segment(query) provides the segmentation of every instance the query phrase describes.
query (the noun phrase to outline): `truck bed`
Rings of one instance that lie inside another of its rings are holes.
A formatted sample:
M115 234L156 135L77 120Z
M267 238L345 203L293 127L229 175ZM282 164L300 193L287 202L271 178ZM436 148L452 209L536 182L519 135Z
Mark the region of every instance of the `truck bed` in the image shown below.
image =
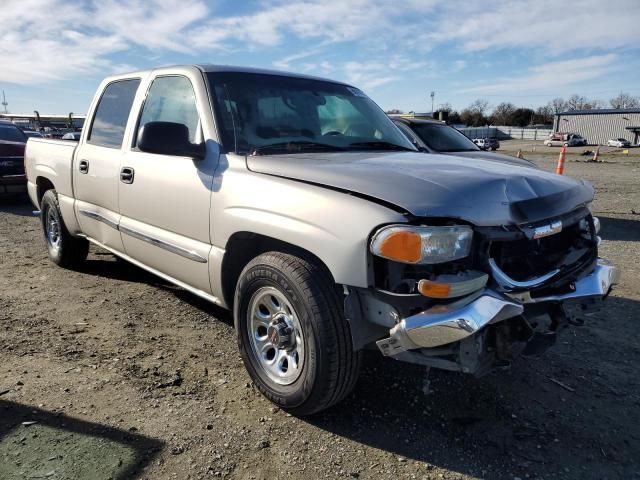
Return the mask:
M39 176L42 176L52 182L56 190L60 194L71 197L73 192L72 185L72 164L77 143L65 140L37 138L30 138L27 143L25 154L25 165L28 182L29 190L32 200L36 190L36 184Z

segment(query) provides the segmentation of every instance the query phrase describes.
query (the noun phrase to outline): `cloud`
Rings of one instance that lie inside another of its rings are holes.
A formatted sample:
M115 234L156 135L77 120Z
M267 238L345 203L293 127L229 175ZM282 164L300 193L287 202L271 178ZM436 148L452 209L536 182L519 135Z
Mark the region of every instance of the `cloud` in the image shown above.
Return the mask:
M544 48L549 56L556 56L564 52L580 49L610 49L637 46L640 36L638 25L640 9L637 0L582 0L578 2L565 2L560 4L555 0L495 0L491 3L481 2L448 2L438 13L439 20L434 31L420 36L420 41L427 41L435 43L450 42L467 52L521 48L527 49Z
M131 0L127 1L119 0L94 0L94 14L96 22L89 22L92 27L112 34L131 43L137 44L143 47L153 49L164 49L180 52L192 51L192 46L187 42L183 42L187 27L207 16L209 12L205 3L200 0Z
M305 1L261 1L262 9L257 12L244 15L221 18L214 18L192 32L191 39L197 47L213 46L218 47L230 44L236 45L241 44L248 48L281 45L289 35L302 39L317 39L326 44L340 42L356 41L375 38L379 42L382 37L392 38L399 27L399 20L406 15L414 13L426 13L438 3L434 0L410 0L400 8L394 0L380 0L373 2L366 0L343 0L339 2L327 2L315 0Z
M193 56L219 51L234 52L259 52L265 63L281 69L292 69L336 76L366 88L373 88L412 76L430 74L451 75L468 68L474 55L473 66L481 66L487 63L486 53L507 52L517 56L545 55L549 61L521 76L505 76L497 81L500 88L514 89L512 82L520 82L518 88L551 87L600 76L606 67L596 62L610 62L606 54L614 49L633 49L640 43L640 11L637 0L583 0L558 7L557 0L495 0L491 2L447 2L443 0L405 0L400 6L396 0L342 0L338 2L315 0L256 0L243 6L243 14L221 14L215 3L209 0L2 0L0 29L0 81L20 83L39 83L89 74L102 75L122 64L132 63L131 56L160 62L171 53ZM435 67L431 60L438 51L454 52ZM499 89L495 84L472 87L479 92ZM577 63L562 63L566 55L577 57ZM596 63L592 65L581 63L590 58Z
M613 73L617 67L618 54L604 54L575 59L550 62L533 67L526 75L499 78L489 84L481 85L461 90L465 93L474 93L481 94L496 93L550 91L559 87L589 80Z
M95 0L73 4L59 0L3 0L0 30L0 56L2 63L0 70L0 81L24 84L44 83L48 81L70 78L74 76L113 71L115 64L109 57L115 53L129 51L135 46L151 49L158 49L184 52L190 49L181 39L185 28L207 13L205 4L198 0Z

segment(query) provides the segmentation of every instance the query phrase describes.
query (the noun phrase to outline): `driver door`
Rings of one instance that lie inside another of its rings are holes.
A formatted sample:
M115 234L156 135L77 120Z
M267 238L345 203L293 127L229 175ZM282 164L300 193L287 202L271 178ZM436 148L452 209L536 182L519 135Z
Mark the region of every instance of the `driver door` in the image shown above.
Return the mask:
M148 122L173 122L188 126L191 143L197 143L202 141L200 116L197 105L208 105L208 99L197 99L190 77L183 75L162 75L154 78L149 87L139 114L138 124L130 141L131 148L122 156L119 187L120 227L124 248L127 255L154 269L207 294L211 293L208 265L210 246L210 204L214 169L218 160L217 152L209 151L207 156L202 160L186 157L141 152L136 145L137 132Z

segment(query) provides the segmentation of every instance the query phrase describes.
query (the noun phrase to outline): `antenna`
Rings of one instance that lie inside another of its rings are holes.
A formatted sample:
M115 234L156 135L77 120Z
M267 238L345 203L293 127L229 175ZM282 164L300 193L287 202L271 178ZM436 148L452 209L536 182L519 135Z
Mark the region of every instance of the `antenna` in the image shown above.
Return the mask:
M6 114L8 113L7 106L8 108L8 103L6 100L5 92L3 89L2 93L3 97L3 100L2 104L4 107L4 113Z

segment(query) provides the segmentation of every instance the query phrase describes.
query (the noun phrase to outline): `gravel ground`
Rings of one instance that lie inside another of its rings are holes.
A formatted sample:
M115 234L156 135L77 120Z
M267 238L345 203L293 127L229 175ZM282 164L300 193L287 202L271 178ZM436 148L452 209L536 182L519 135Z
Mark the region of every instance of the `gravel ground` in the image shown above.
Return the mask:
M640 158L634 149L630 155L608 150L602 155L603 163L585 163L579 148L570 150L566 174L589 179L597 186L596 214L602 219L604 241L600 252L624 269L623 281L599 312L584 325L566 331L554 349L539 357L518 360L510 370L479 379L446 372L432 372L427 380L424 369L368 354L358 387L346 401L321 415L298 420L275 408L255 390L237 353L231 315L94 247L82 272L62 270L47 260L38 222L25 199L0 203L0 461L0 479L209 478L259 479L292 478L579 479L640 479L640 381L637 374L640 350L633 326L640 315ZM502 152L521 150L545 169L553 170L557 151L529 142L503 142Z

